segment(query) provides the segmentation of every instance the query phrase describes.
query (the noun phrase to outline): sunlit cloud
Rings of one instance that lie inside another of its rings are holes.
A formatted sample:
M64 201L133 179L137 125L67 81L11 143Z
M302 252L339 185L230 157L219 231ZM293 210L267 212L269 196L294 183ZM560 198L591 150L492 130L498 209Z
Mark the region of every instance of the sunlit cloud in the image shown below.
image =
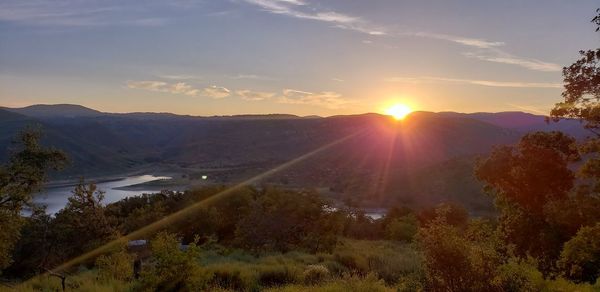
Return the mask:
M391 77L383 80L387 82L416 83L444 83L465 84L495 87L527 88L562 88L563 85L559 83L551 83L529 82L514 82L470 79L445 78L441 77Z
M192 86L184 82L169 83L161 81L127 81L127 87L133 89L138 89L151 91L185 95L190 96L203 96L217 99L227 97L232 93L227 88L216 86L212 86L201 89Z
M264 92L248 90L240 90L236 91L237 96L238 95L243 99L249 101L259 101L271 98L271 97L275 96L275 93L269 92Z
M345 80L340 78L333 78L330 80L334 81L339 82L345 82Z
M213 85L202 90L201 95L204 96L213 98L218 99L230 96L231 94L230 90L224 87L221 87Z
M299 104L316 106L331 109L339 109L344 107L350 103L350 102L343 98L341 94L335 92L327 91L316 93L309 92L291 89L283 89L283 96L280 97L278 101L280 103L293 104Z

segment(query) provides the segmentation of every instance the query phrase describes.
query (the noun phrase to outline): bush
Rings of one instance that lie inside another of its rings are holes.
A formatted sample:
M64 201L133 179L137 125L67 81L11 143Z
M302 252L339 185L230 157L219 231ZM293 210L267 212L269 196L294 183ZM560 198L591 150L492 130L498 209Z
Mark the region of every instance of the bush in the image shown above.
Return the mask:
M98 257L95 264L98 269L99 278L107 281L113 279L119 280L126 281L131 279L133 275L133 265L134 257L127 253L126 250L123 249L119 251L111 254Z
M194 243L190 243L186 251L182 251L179 246L179 241L174 235L162 232L158 234L151 242L151 247L153 258L148 269L142 271L139 290L182 290L195 291L203 289L210 278L210 274L199 265L200 248Z
M258 283L263 287L279 286L293 283L297 282L299 277L296 275L300 274L290 265L282 264L277 265L265 265L258 269Z
M307 284L316 284L321 282L329 278L330 274L329 270L324 266L322 265L309 265L303 274L304 283Z
M213 265L207 268L211 275L211 279L209 283L209 287L218 287L226 289L231 289L237 291L254 291L259 290L259 285L257 279L257 273L250 269L239 264L227 263Z
M582 227L573 238L566 242L563 248L558 265L564 276L576 282L586 282L593 283L600 275L600 223L592 227Z
M418 223L417 219L414 215L410 214L401 218L393 219L386 227L386 238L392 240L406 242L411 242L416 234L418 230Z

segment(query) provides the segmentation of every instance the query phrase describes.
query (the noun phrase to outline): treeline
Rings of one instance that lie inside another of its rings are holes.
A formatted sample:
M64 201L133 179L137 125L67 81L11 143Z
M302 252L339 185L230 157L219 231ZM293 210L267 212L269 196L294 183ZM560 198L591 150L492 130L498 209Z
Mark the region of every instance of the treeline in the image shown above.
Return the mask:
M392 207L382 219L372 219L356 208L335 206L314 192L289 190L269 187L243 187L193 212L184 218L140 239L151 239L144 256L123 246L72 269L84 267L95 270L94 281L123 284L124 290L197 290L208 289L258 290L289 285L322 286L349 282L360 286L363 280L372 285L409 291L553 291L598 289L600 272L600 198L596 194L595 180L577 181L572 162L582 158L576 141L560 132L526 134L518 145L497 148L490 156L479 160L475 172L497 204L499 218L471 218L461 205L445 203L434 208L415 211L402 206ZM179 192L167 192L130 197L106 206L102 204L103 194L95 185L81 182L73 191L66 206L52 217L37 207L29 217L14 216L15 221L2 221L2 225L15 224L15 228L1 228L5 238L13 239L10 247L2 250L7 260L3 270L4 277L29 278L53 268L125 234L129 234L178 211L222 193L228 186L209 187ZM36 135L24 133L22 149L14 157L23 157L24 153L55 153L34 143ZM144 268L134 273L134 262L142 256ZM288 256L300 253L312 261L301 262ZM265 263L262 259L276 254L281 255L281 260ZM374 249L383 240L396 243L384 249ZM375 250L366 256L361 249L349 249L356 245ZM411 261L399 260L408 254Z

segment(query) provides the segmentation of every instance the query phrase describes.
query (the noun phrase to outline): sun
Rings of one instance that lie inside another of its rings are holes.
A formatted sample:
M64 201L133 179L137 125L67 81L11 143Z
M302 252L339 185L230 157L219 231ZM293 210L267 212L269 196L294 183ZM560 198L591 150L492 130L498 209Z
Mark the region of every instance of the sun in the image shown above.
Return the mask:
M395 120L400 120L404 119L407 115L411 113L413 111L407 105L403 104L394 104L385 111L386 114L392 116Z

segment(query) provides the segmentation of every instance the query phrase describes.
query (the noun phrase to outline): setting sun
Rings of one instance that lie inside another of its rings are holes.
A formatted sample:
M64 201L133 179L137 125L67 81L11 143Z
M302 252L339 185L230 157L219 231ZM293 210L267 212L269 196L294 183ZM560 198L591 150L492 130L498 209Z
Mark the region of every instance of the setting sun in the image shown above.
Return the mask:
M385 112L388 115L392 116L394 119L399 120L404 119L407 115L411 113L413 111L407 105L401 104L395 104L387 109Z

